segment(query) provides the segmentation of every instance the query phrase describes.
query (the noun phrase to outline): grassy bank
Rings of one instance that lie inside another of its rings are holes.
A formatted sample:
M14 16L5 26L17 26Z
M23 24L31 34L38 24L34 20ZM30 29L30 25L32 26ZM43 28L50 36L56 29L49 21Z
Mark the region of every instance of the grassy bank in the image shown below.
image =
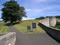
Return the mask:
M9 32L9 30L7 26L4 26L4 23L0 23L0 33L4 33Z
M44 30L38 26L38 24L39 20L24 20L26 21L22 21L21 23L14 25L15 28L21 32L26 33L40 33L44 32ZM32 22L36 22L37 27L35 31L32 30ZM27 25L31 26L31 31L27 31Z

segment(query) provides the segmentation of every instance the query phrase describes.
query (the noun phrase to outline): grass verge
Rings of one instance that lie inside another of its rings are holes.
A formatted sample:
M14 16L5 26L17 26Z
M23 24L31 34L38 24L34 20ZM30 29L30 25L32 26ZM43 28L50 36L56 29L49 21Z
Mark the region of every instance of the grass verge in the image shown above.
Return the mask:
M26 33L41 33L45 32L42 28L38 26L38 24L39 20L24 20L26 21L22 21L21 23L14 25L14 29L15 28L21 32ZM36 22L36 27L37 27L35 31L32 30L32 22ZM31 27L31 31L27 31L27 25L30 25Z
M5 33L10 32L7 26L4 26L4 23L1 22L0 25L0 34L3 33Z

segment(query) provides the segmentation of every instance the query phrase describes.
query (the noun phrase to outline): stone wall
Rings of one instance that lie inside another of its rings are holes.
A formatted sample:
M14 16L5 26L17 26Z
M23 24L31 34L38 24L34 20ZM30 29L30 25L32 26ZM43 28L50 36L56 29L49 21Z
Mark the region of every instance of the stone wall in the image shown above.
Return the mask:
M55 26L56 24L56 18L54 16L53 18L49 18L49 25L51 26Z
M0 38L0 45L15 45L16 39L16 33L14 32L9 32L9 33L1 35Z
M50 26L49 23L49 18L45 18L47 19L43 19L39 21L41 23L49 27Z
M48 18L38 21L41 23L45 25L46 26L50 27L51 26L55 26L56 24L56 18L54 17L52 18Z

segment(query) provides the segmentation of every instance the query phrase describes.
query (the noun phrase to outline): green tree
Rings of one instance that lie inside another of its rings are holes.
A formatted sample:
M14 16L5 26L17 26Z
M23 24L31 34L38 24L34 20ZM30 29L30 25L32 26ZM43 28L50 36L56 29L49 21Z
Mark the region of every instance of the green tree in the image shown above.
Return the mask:
M60 16L55 16L56 18L60 18Z
M13 0L11 0L3 4L4 8L2 8L2 13L3 11L2 16L2 20L3 18L4 22L6 22L10 21L12 23L17 21L21 21L22 17L26 17L26 15L25 8L20 6L19 7L19 3L18 5L17 2Z
M51 18L55 16L53 16L46 16L46 18Z
M44 19L46 18L42 16L38 18L35 18L40 20L43 19Z

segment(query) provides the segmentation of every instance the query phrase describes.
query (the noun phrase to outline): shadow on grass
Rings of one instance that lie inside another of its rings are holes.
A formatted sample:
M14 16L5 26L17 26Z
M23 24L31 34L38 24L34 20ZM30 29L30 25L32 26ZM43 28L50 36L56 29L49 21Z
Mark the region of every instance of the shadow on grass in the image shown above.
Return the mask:
M34 31L30 31L28 32L32 32Z
M14 23L6 23L5 26L12 26L16 24L19 24L21 22L16 22Z
M43 28L46 33L55 40L59 43L60 43L60 31L50 28L40 23L38 25L42 28Z
M27 30L27 32L34 32L31 30Z

